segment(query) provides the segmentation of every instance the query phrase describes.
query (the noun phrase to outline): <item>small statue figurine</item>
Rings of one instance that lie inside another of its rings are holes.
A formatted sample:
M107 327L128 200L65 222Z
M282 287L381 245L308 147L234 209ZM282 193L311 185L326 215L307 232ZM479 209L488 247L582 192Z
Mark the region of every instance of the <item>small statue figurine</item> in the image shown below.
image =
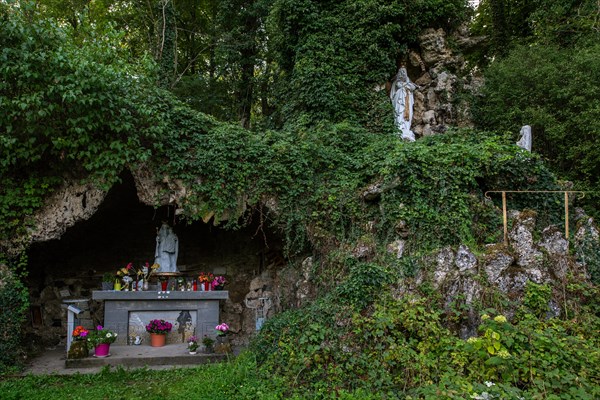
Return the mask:
M414 97L413 93L417 86L411 82L407 74L406 68L402 65L394 78L390 94L390 96L395 112L395 118L396 126L400 132L402 139L406 139L410 141L415 141L415 135L410 129L413 116Z
M520 129L520 134L521 136L519 140L516 144L520 147L530 152L531 152L532 146L532 133L531 128L529 125L525 125Z
M155 263L160 265L159 272L179 272L176 265L178 254L178 238L166 221L163 221L161 228L157 230L155 258Z

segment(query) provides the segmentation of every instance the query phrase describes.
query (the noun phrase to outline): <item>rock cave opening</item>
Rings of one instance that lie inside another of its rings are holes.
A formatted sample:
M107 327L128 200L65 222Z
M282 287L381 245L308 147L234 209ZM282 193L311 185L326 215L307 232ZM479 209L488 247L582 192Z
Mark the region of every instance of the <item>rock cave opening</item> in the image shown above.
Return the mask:
M66 337L66 322L65 299L85 299L84 309L79 319L80 323L91 327L103 322L103 307L101 302L91 301L92 291L100 290L103 273L114 273L131 262L136 266L142 266L147 260L151 265L154 260L157 229L166 218L179 238L178 270L188 277L197 277L200 272L210 272L225 276L228 282L229 300L221 302L221 316L239 336L240 342L245 342L255 326L254 311L246 307L247 298L271 295L275 292L273 275L286 264L282 254L280 238L272 231L259 229L258 218L251 218L251 222L240 229L230 230L214 226L201 220L190 222L174 216L175 207L171 206L152 207L139 202L133 177L127 170L122 174L120 183L115 184L108 192L103 202L88 220L80 221L70 228L58 239L33 243L28 250L28 271L27 284L29 288L31 308L30 321L34 332L41 336L44 345L57 344Z

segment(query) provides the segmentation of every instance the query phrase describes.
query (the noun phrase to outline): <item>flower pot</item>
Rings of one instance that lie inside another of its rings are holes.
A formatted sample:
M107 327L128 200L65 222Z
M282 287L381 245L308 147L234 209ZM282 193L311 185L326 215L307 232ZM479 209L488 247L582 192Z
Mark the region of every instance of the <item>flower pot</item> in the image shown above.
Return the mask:
M209 291L211 290L211 286L210 282L203 282L204 287L204 291Z
M167 291L168 283L168 281L162 281L160 282L162 291Z
M150 334L151 342L151 346L154 347L163 347L166 343L166 334L158 334L152 333Z
M95 357L107 357L109 354L110 347L110 343L102 343L95 346Z
M197 353L197 351L189 351L189 354L192 355L196 355Z
M87 341L83 340L76 340L71 343L67 356L68 359L80 359L88 357L89 351L87 345Z
M217 335L216 340L217 343L220 344L224 344L229 342L228 337L225 335Z
M113 282L102 282L101 286L102 288L102 290L113 290L114 284Z

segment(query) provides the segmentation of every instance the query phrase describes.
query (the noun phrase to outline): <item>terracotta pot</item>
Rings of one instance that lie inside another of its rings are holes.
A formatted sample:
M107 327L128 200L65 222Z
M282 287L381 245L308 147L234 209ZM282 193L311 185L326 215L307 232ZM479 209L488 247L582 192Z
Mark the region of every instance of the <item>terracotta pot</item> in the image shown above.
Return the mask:
M166 334L159 334L151 333L150 336L151 342L151 346L154 347L161 347L165 345L166 343Z
M107 357L109 354L110 347L110 343L102 343L95 346L95 357Z

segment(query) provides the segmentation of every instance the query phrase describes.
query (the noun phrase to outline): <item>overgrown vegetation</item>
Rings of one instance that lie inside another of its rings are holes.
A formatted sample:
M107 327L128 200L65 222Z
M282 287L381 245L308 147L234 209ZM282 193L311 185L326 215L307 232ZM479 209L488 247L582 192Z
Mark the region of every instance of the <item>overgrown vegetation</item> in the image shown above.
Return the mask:
M29 295L28 290L23 284L19 275L16 271L3 264L0 260L0 356L0 373L14 370L21 366L24 359L24 353L22 347L22 335L20 334L22 326L29 303Z
M597 288L581 283L569 285L569 295L579 300L570 304L569 314L556 318L546 318L551 291L550 286L529 284L522 304L511 321L490 307L494 303L480 304L481 321L477 336L464 340L447 328L446 319L454 310L444 310L437 294L423 286L418 293L393 296L387 291L378 290L393 276L402 281L398 270L366 266L351 272L349 280L337 291L301 310L287 312L269 321L254 345L263 369L283 378L289 395L301 393L310 398L332 398L336 392L376 392L378 397L416 399L462 399L466 398L511 399L534 398L593 399L600 395L597 362L600 356L597 336L592 332L599 327ZM373 271L382 269L382 279ZM351 284L357 278L361 285Z
M148 388L158 397L217 397L254 398L536 398L591 399L600 396L598 339L599 317L598 289L580 277L569 277L561 291L561 315L549 318L548 301L556 294L550 286L529 284L522 305L491 287L471 312L482 314L477 337L461 340L454 328L466 310L459 296L447 305L427 282L414 282L422 266L422 255L443 246L467 243L474 251L501 240L501 220L496 205L483 194L495 188L558 190L559 183L540 157L516 148L514 135L496 132L515 132L526 122L534 126L534 148L553 160L558 171L593 188L597 183L597 151L593 145L597 123L597 45L587 41L593 13L585 13L563 44L552 25L528 27L502 16L504 2L489 2L495 27L487 84L477 110L479 126L490 130L453 130L412 143L400 142L394 135L392 112L385 92L372 90L390 78L423 27L456 26L468 13L462 1L238 1L162 4L177 25L192 28L178 38L186 65L183 71L172 53L157 54L156 9L133 2L109 9L93 2L77 13L61 10L61 2L20 3L18 8L0 2L0 245L27 232L29 218L64 179L89 181L108 189L123 169L147 168L158 178L182 182L189 194L181 206L188 220L213 217L214 223L243 224L248 206L267 223L284 233L288 257L309 252L315 255L314 281L323 295L302 309L285 312L267 322L250 353L231 364L164 373L164 379L149 371L103 373L106 384L85 376L69 378L31 377L0 382L0 390L10 398L50 398L64 395L87 396L91 386L99 397L146 398ZM1 276L0 282L20 289L0 292L11 332L21 322L27 299L17 281ZM539 209L549 222L562 212L556 198L511 198L511 207ZM531 24L534 14L559 23L563 8L557 3L546 11L537 2L533 8L514 7ZM597 237L576 257L586 260L592 280L598 281ZM18 358L17 337L3 332L7 348L0 370ZM406 239L405 256L400 260L388 254L385 246L398 238ZM130 55L145 53L127 45L144 42L160 66L145 57L131 64ZM503 38L528 37L530 48L497 47ZM108 22L129 20L125 36ZM237 124L226 123L190 108L189 104ZM51 12L68 26L43 17L38 10ZM353 252L361 244L373 251L359 258ZM501 313L509 309L518 309L509 322ZM134 18L131 6L149 13ZM155 84L173 88L181 100ZM581 2L583 11L593 9L590 2ZM566 42L578 45L565 51Z

